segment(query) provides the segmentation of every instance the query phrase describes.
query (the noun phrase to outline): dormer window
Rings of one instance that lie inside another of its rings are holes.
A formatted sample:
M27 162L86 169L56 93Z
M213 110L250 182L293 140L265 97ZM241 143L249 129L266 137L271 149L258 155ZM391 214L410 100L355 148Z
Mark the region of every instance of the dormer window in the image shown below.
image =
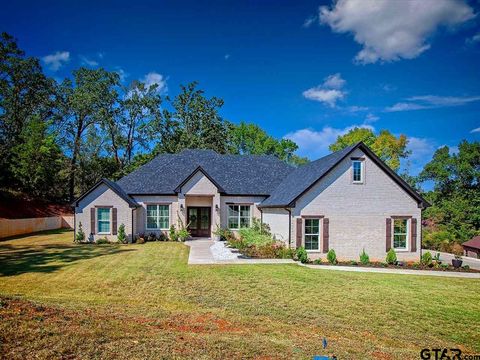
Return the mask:
M364 161L360 160L353 160L352 163L352 182L355 183L360 184L364 182Z

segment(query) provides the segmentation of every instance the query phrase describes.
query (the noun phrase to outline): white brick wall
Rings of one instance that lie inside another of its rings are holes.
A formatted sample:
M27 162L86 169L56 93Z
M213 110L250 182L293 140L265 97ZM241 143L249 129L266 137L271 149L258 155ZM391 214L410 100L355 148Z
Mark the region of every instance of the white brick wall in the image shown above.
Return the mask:
M75 228L78 230L79 223L82 223L83 230L87 238L91 232L90 209L96 206L112 206L117 208L117 229L122 223L125 225L125 229L127 236L131 237L132 233L132 210L126 202L113 191L104 184L101 184L78 203L78 205L75 209ZM117 235L101 235L95 234L94 237L95 240L106 237L111 241L117 241ZM112 215L112 210L110 213L110 218Z
M381 169L371 160L367 157L365 161L365 180L363 184L351 184L351 161L350 156L339 164L324 178L298 200L292 213L295 218L292 222L292 240L296 237L296 217L312 215L322 215L329 219L329 248L335 250L337 257L347 259L358 259L360 253L364 247L371 259L384 260L386 251L386 231L385 218L393 216L411 216L417 219L417 252L405 252L397 251L398 258L405 260L419 260L421 225L421 211L418 207L416 201L401 188ZM356 157L366 156L360 149L350 155ZM311 258L325 255L311 253Z
M263 222L269 225L272 235L278 240L284 241L287 247L289 243L288 233L289 227L289 213L285 209L277 208L264 208L263 211ZM291 244L294 248L294 238L291 239Z

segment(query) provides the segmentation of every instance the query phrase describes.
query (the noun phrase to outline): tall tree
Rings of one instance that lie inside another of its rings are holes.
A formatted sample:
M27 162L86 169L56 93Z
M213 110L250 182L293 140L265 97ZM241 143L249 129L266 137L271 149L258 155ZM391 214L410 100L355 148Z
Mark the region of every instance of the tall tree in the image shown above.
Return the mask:
M78 157L81 150L83 137L87 130L93 127L99 127L106 122L114 119L113 108L117 94L116 88L119 84L119 75L113 72L109 72L103 69L93 69L80 68L74 72L74 84L68 79L64 81L61 87L63 96L62 106L64 119L65 140L70 158L68 190L70 200L73 200L75 195L75 179L78 162Z
M63 176L63 169L66 163L60 147L57 143L55 134L51 132L49 124L38 117L34 115L22 130L17 144L12 149L12 155L11 170L18 182L19 188L22 192L36 198L51 199L61 200L64 194L64 188L63 183L65 179Z
M336 142L329 146L330 151L337 151L361 141L371 148L374 153L390 166L393 170L397 171L400 167L400 160L408 157L410 153L406 148L408 141L406 135L395 136L387 130L381 130L377 136L371 129L365 128L360 128L356 127L344 135L338 136Z
M172 109L163 109L163 121L156 149L156 153L161 152L175 153L187 148L210 149L222 153L228 153L228 124L219 114L219 110L223 105L223 100L215 97L210 98L204 97L204 91L197 88L197 83L193 82L185 86L181 85L181 93L172 100L167 97L167 101L171 104Z
M242 122L238 125L232 124L230 131L230 142L231 152L238 154L265 154L274 155L287 162L297 165L302 164L308 161L306 158L302 158L294 154L298 147L293 141L286 139L278 140L268 134L256 124Z
M0 166L2 170L0 174L0 184L6 184L11 185L17 181L9 170L12 159L11 149L18 144L22 131L31 119L35 117L35 121L49 121L53 114L55 95L54 81L43 74L38 58L26 57L24 52L18 47L15 39L7 33L1 33L0 38Z
M130 164L137 148L148 149L149 145L155 134L159 132L161 123L162 116L160 107L162 99L158 92L158 85L154 85L148 86L144 83L135 80L128 89L125 98L121 101L120 122L122 127L121 144L124 148L122 163L122 167Z
M441 230L445 230L452 234L452 240L464 241L480 233L480 142L468 142L464 140L458 145L458 153L452 153L447 146L438 149L430 162L426 164L419 176L419 181L433 181L434 190L426 195L433 206L426 211L425 217L432 220Z

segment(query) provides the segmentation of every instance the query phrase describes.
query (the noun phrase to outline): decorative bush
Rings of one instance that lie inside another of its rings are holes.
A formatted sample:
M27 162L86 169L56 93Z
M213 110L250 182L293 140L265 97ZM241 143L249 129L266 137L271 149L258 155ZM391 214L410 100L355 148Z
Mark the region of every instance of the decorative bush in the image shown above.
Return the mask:
M362 252L360 255L360 263L363 265L368 265L370 262L368 254L364 251L366 250L364 248Z
M426 266L430 266L432 263L432 256L430 252L428 251L423 254L421 259L421 263Z
M135 242L138 243L145 243L145 235L144 233L140 233L135 236Z
M358 266L358 262L354 260L351 260L350 263L350 265L356 266L357 264Z
M145 242L146 241L150 242L155 241L157 240L157 236L156 233L152 232L145 238Z
M220 237L220 241L227 241L232 238L234 238L234 235L232 231L228 229L218 227L216 231L213 232L213 234Z
M104 238L100 238L96 240L96 244L100 245L104 244L108 244L109 242L109 241L105 236Z
M125 226L123 223L119 226L118 231L117 238L120 243L126 243L126 235L125 230Z
M190 233L187 228L183 227L177 231L176 234L176 239L179 241L184 242L190 235Z
M169 240L172 241L177 241L176 236L176 232L175 227L173 224L170 226L169 233Z
M168 238L166 234L162 232L161 231L158 237L158 240L161 241L168 241Z
M308 254L304 247L302 246L298 248L297 247L296 254L296 259L302 263L307 263L308 261Z
M461 257L463 254L463 248L461 244L456 243L454 244L453 244L451 252L455 255L459 257Z
M313 264L317 265L321 265L322 261L321 258L318 258L314 260L313 263Z
M390 265L392 265L396 264L397 260L397 256L392 247L387 253L386 258L386 263Z
M337 263L337 259L335 251L332 249L330 249L327 254L327 259L329 263L334 265L335 264Z
M470 266L468 265L464 265L463 264L462 269L466 270L470 270Z
M76 242L83 242L85 239L85 234L83 230L82 224L80 221L79 224L78 231L75 237Z

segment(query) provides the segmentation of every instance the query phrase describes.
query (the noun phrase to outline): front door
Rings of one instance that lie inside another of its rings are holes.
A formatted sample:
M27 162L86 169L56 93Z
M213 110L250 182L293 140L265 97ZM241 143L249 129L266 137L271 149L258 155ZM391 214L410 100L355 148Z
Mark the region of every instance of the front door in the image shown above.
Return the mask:
M187 220L188 228L190 232L192 237L210 237L211 217L211 207L188 207L187 214Z

